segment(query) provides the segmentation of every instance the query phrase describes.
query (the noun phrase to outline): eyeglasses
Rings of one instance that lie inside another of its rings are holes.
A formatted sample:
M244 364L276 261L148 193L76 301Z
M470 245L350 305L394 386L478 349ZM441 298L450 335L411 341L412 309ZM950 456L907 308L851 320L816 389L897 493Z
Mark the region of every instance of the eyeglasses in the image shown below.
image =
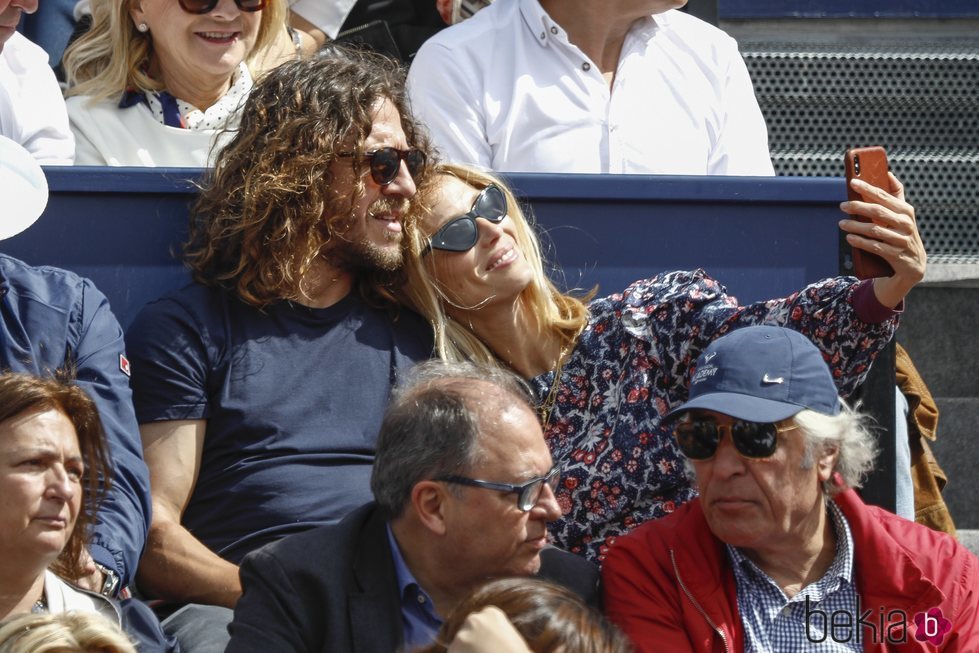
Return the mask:
M517 494L517 507L524 512L528 512L536 506L543 492L545 485L551 488L552 492L556 491L560 481L560 467L556 464L545 476L532 479L521 485L506 484L473 479L461 476L451 475L438 477L434 480L465 485L504 492Z
M193 14L204 14L212 12L220 0L178 0L180 6L185 12ZM246 12L256 12L262 10L265 6L267 0L235 0L235 3L240 10Z
M479 236L475 218L482 218L496 224L500 223L507 215L507 204L506 197L501 188L495 184L490 184L478 194L469 212L446 223L430 238L429 243L422 255L426 255L433 249L437 249L456 252L469 251L478 241Z
M674 428L674 434L680 449L685 456L693 460L706 460L714 456L718 448L723 430L727 430L737 451L744 457L755 459L762 459L772 456L776 451L778 440L778 434L797 429L797 425L781 427L773 423L765 423L737 420L728 425L721 425L711 419L699 418L689 418L678 422Z
M385 186L390 184L397 178L400 168L401 161L405 162L409 173L413 179L417 177L425 167L427 159L425 153L417 149L402 150L392 147L385 147L359 155L354 152L340 152L336 156L345 157L352 157L359 156L368 160L372 178L377 185Z

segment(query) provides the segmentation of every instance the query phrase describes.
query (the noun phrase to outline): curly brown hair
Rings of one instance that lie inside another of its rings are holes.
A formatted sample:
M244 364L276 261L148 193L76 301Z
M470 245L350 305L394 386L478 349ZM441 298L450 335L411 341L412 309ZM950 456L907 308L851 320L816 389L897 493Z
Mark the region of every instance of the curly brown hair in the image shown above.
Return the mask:
M208 285L219 285L235 292L244 301L259 308L281 300L299 300L303 296L301 282L326 245L345 231L354 199L365 191L361 174L353 188L335 188L331 164L344 162L359 174L365 165L360 157L338 157L343 150L360 151L371 131L378 102L389 100L398 110L409 145L430 154L426 136L412 118L404 85L405 70L391 58L355 47L332 44L314 58L288 62L271 71L251 90L236 134L220 153L191 213L190 235L183 256L196 281ZM383 273L360 275L361 290L391 287L396 281ZM412 202L404 220L412 220Z
M54 410L64 414L72 424L77 435L84 468L82 481L83 491L81 506L74 528L63 551L52 567L55 572L69 579L80 578L84 573L81 562L82 553L89 543L91 525L95 523L97 509L109 486L111 466L102 425L96 405L83 389L74 384L71 371L59 371L54 378L42 378L27 374L8 372L0 374L0 423L26 412Z

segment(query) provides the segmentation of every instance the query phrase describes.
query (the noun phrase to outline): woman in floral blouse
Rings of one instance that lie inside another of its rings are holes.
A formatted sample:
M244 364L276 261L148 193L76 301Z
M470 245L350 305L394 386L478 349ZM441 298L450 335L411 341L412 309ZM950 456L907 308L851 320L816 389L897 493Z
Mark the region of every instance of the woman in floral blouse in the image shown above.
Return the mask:
M892 176L892 193L885 193L855 180L854 186L868 202L844 203L844 213L875 218L877 226L850 219L840 223L852 246L881 254L895 270L894 276L864 281L841 277L819 281L790 296L742 306L702 270L672 272L637 281L620 293L586 302L558 291L546 276L537 240L510 191L491 174L453 165L441 165L421 195L431 212L409 231L408 281L404 300L428 319L434 327L438 355L445 360L474 359L508 366L529 380L537 394L546 438L555 460L563 462L562 480L556 493L564 515L551 525L555 543L600 564L608 541L645 521L665 515L695 495L670 429L661 423L661 416L686 399L689 370L708 343L732 329L755 324L783 325L805 333L824 352L842 394L848 395L860 384L874 357L893 336L897 321L894 309L924 274L925 254L915 223L913 208L903 200L903 188Z

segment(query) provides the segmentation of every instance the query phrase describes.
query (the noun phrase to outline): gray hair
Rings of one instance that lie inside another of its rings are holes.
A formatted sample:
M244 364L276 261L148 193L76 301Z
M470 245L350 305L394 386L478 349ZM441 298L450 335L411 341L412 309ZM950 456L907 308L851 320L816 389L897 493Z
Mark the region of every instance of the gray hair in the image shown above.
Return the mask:
M499 367L465 362L446 362L434 360L417 365L395 392L381 425L371 480L371 488L376 502L392 516L401 516L410 498L413 487L420 481L444 475L463 474L479 462L482 452L479 442L481 412L487 405L496 407L502 403L524 405L532 409L533 395L525 382L513 373Z
M844 483L842 487L830 481L824 483L824 492L829 498L849 487L856 488L861 486L867 475L873 468L878 451L876 439L872 431L871 417L851 407L840 398L841 410L838 415L827 415L806 409L795 415L792 421L799 426L806 439L806 450L803 462L803 468L811 468L816 458L824 452L837 451L837 459L833 471L839 473Z

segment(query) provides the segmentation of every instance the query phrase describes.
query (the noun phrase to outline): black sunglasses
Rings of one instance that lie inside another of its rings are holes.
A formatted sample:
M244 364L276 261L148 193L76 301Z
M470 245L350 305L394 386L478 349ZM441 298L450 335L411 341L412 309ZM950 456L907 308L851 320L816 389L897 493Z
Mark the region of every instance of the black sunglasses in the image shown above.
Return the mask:
M402 150L392 147L384 147L376 150L359 155L354 152L340 152L336 156L345 157L352 157L359 156L368 160L372 178L377 185L386 186L393 182L399 173L401 161L405 162L409 173L413 179L417 177L425 167L427 159L425 153L417 149Z
M494 223L499 223L507 216L507 204L506 197L501 188L495 184L490 184L479 193L468 213L447 222L429 239L428 245L422 253L423 257L433 249L457 252L469 251L478 241L478 228L475 222L476 218L482 218Z
M680 449L685 456L693 460L706 460L714 456L718 448L723 430L727 430L737 451L744 457L755 459L768 458L775 453L778 441L778 434L798 428L797 424L780 428L776 423L766 423L737 420L728 425L721 425L709 418L686 417L674 425L674 434Z
M545 476L534 478L521 485L506 484L473 479L467 477L454 475L441 476L433 480L466 485L503 492L517 494L517 507L524 512L528 512L536 506L543 492L545 485L551 488L552 492L556 491L560 481L560 467L556 464Z
M193 14L204 14L212 12L220 0L178 0L180 6L185 12ZM267 0L235 0L235 3L240 10L246 12L256 12L262 10L265 6Z

